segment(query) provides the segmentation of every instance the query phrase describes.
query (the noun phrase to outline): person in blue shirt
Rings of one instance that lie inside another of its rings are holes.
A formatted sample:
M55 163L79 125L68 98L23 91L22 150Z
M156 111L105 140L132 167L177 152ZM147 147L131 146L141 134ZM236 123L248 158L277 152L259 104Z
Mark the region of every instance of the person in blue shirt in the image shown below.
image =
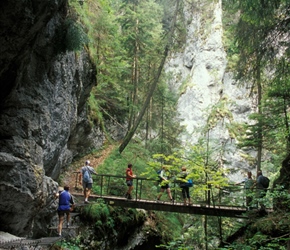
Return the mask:
M59 221L58 228L58 233L60 237L62 235L62 231L64 219L65 214L66 215L67 227L69 227L70 216L70 212L73 210L74 206L74 201L72 196L69 192L69 186L65 185L67 186L64 186L64 190L59 192L57 195L58 199L59 197L58 212Z

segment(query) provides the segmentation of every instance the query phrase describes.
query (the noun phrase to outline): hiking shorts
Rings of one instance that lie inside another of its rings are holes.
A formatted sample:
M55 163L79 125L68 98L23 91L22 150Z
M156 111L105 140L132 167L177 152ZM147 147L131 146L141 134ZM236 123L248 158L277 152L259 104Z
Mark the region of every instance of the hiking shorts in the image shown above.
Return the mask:
M90 189L88 190L92 189L92 183L89 183L83 182L83 189Z
M66 214L67 215L69 215L70 211L71 210L58 210L57 213L58 211L58 216L61 217L62 217Z
M164 184L166 185L161 185L161 189L166 189L170 188L169 184Z
M182 187L182 195L183 199L190 198L189 187Z
M126 182L127 186L133 186L133 180L127 180Z

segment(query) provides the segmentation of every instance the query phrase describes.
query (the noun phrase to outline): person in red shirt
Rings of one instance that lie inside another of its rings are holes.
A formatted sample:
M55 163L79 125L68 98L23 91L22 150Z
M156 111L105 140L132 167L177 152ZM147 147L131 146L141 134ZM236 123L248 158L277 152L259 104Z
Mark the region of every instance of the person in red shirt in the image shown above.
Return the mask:
M127 193L125 194L125 198L130 199L132 199L131 193L133 189L133 178L136 178L136 175L133 174L132 168L132 164L130 163L129 162L128 167L126 170L126 183L128 187Z

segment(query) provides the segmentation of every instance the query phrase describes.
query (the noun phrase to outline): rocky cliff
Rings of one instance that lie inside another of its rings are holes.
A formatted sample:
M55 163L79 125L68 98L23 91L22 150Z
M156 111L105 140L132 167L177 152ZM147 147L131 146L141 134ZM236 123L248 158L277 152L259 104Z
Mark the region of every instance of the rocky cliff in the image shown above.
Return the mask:
M71 161L74 156L91 147L97 148L102 145L103 137L101 133L92 129L87 118L86 101L95 82L95 67L90 61L88 55L83 52L60 52L56 45L59 35L66 32L64 23L68 13L66 0L38 0L18 1L2 0L0 4L0 51L0 60L1 64L0 75L0 214L0 229L21 236L26 236L32 232L36 233L46 219L47 214L52 198L52 192L57 186L56 182L61 172Z
M256 152L251 150L246 152L236 148L237 141L229 132L228 128L232 123L249 122L247 116L255 111L256 105L254 99L250 97L250 90L245 87L238 87L237 82L233 78L233 74L227 70L227 60L223 42L222 1L191 1L185 4L184 10L184 14L187 31L186 40L183 49L176 53L172 54L167 64L166 69L167 73L171 76L169 84L173 88L180 93L178 108L184 126L185 125L188 133L183 136L184 143L192 145L196 144L199 138L207 138L202 132L208 122L208 118L211 111L215 106L226 106L231 116L230 118L225 116L216 117L215 125L209 130L210 146L211 150L216 150L220 148L221 155L215 155L217 161L220 162L222 167L230 168L234 171L239 171L238 175L234 174L228 177L234 180L241 178L240 170L254 168L240 155L247 155L256 156Z

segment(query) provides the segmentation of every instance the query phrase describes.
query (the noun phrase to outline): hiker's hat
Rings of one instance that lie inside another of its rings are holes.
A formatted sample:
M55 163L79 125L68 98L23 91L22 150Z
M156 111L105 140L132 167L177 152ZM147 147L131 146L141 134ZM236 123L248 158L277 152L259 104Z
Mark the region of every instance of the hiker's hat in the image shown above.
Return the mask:
M90 163L90 161L88 159L85 163L87 164L85 165L89 165Z

